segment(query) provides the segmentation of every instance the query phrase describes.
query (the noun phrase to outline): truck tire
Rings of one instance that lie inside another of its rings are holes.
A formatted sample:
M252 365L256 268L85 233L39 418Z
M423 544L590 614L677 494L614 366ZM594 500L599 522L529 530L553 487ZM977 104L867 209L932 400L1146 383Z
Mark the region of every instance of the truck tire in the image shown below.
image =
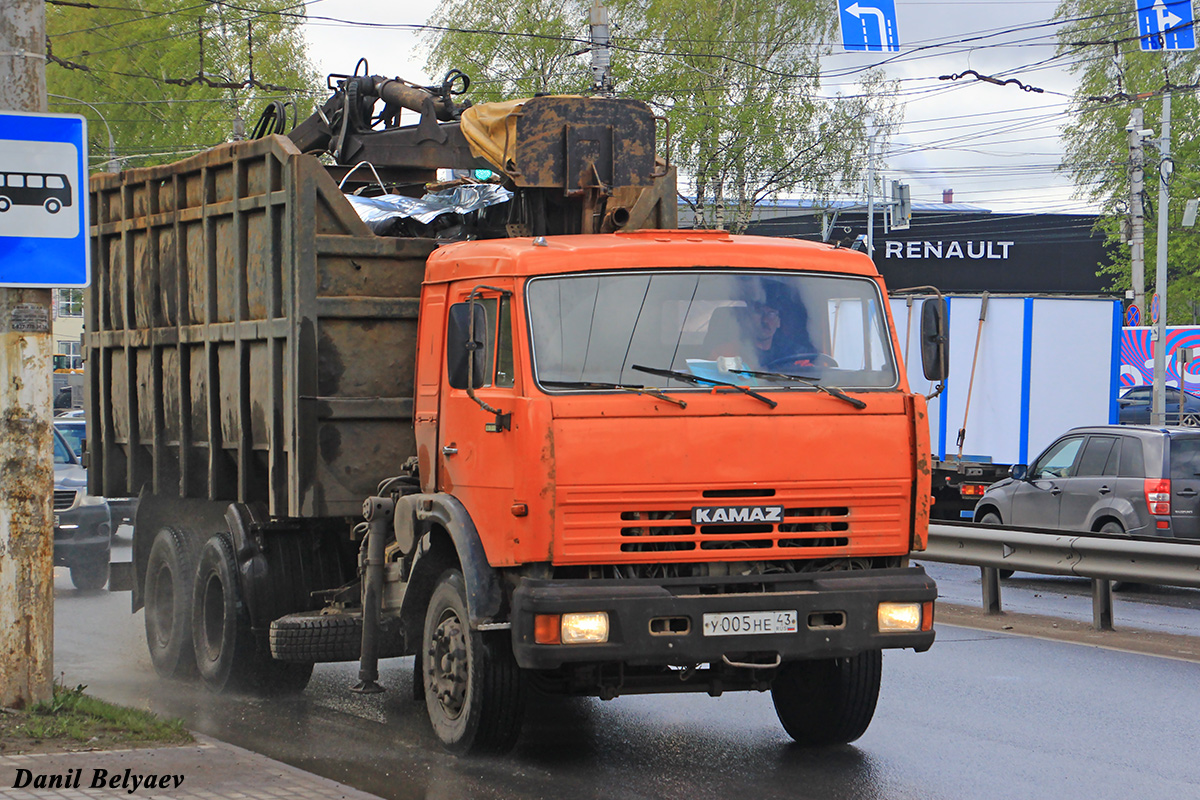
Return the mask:
M73 585L81 591L95 591L103 588L108 581L109 573L109 561L94 560L89 562L75 564L70 567L70 575Z
M144 589L144 619L148 650L157 675L167 678L191 677L197 674L191 633L192 600L195 569L193 548L187 535L182 531L168 527L159 531L153 540L148 558Z
M878 698L882 669L882 653L876 649L850 657L785 663L771 686L772 697L779 720L788 734L800 745L819 747L844 744L854 741L864 733L872 720Z
M200 552L193 591L191 630L198 670L204 685L213 692L242 691L266 695L297 694L305 689L313 671L313 663L287 663L274 660L258 646L239 590L237 565L229 535L220 532L209 539Z
M280 661L318 663L356 661L360 659L363 624L361 614L327 614L320 611L312 611L287 615L271 622L269 636L271 656ZM379 659L406 656L402 622L399 618L385 618L381 623L377 642Z
M435 734L448 750L457 754L504 753L511 749L519 735L525 710L525 679L512 654L508 631L483 632L470 629L464 578L459 570L451 569L441 575L430 599L425 621L420 652L426 708Z

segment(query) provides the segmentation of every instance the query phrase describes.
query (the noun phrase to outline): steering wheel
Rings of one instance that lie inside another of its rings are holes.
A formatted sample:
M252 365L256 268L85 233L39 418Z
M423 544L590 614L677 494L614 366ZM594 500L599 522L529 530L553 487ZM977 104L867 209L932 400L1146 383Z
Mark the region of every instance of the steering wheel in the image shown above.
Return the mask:
M799 366L810 366L828 368L838 368L838 362L827 354L816 352L802 351L774 358L764 364L764 368L769 371L776 371Z

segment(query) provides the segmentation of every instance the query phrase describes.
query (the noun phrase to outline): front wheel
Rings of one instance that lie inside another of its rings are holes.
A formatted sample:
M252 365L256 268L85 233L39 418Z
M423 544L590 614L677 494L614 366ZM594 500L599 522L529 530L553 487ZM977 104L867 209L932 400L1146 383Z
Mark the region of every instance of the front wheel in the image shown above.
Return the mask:
M421 652L425 703L434 732L447 749L457 754L502 753L511 749L519 734L524 715L525 693L524 677L514 658L507 632L483 632L470 629L464 578L458 570L448 570L441 576L431 597L425 620Z
M245 606L240 597L237 564L228 534L218 534L211 537L202 549L199 556L193 593L191 631L197 666L205 686L214 692L245 691L268 695L294 694L303 691L311 676L314 664L282 662L273 659L255 638Z
M778 717L786 732L799 744L816 747L846 744L859 738L867 729L873 717L881 683L882 651L872 650L844 658L791 662L782 666L771 687L772 697Z

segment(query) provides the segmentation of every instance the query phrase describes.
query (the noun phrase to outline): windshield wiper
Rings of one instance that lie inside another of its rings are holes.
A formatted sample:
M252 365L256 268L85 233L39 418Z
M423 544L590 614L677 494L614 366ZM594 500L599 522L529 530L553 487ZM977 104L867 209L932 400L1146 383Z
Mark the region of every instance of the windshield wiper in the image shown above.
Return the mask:
M772 380L780 380L799 381L846 402L859 409L866 408L867 404L863 401L847 394L836 386L827 386L820 383L818 378L784 373L747 370L731 370L729 372Z
M729 387L748 395L766 404L773 409L777 407L777 402L753 391L747 387L728 382L697 376L690 373L666 369L660 369L634 364L632 369L663 377L673 378L694 384L704 384Z
M676 405L683 409L687 407L686 401L668 396L658 389L641 385L611 383L607 382L542 380L541 385L565 388L594 389L607 390L618 390L648 395Z

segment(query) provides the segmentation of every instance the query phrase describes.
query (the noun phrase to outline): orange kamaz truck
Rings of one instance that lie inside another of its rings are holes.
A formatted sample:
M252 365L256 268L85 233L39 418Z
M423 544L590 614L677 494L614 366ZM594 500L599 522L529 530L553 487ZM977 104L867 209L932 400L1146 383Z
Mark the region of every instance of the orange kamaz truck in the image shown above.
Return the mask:
M930 648L936 585L909 557L925 545L930 504L930 456L925 398L909 389L882 281L866 254L822 244L675 228L675 180L648 106L620 99L543 97L499 106L460 106L452 86L425 88L371 76L340 76L325 108L286 135L266 125L259 138L222 146L175 164L97 176L92 182L94 277L86 307L91 492L138 497L132 563L113 572L144 614L149 655L162 676L196 678L211 688L278 694L303 691L316 662L360 661L358 692L378 692L380 662L412 669L435 733L454 752L503 751L518 737L525 705L546 692L611 698L630 693L770 691L783 726L801 744L849 742L865 732L875 709L885 648ZM945 323L930 301L920 329L929 377L945 372ZM482 187L506 201L421 216L405 204L443 202L448 191ZM491 170L490 181L470 177L431 193L438 170ZM401 108L419 111L419 122L401 125Z

